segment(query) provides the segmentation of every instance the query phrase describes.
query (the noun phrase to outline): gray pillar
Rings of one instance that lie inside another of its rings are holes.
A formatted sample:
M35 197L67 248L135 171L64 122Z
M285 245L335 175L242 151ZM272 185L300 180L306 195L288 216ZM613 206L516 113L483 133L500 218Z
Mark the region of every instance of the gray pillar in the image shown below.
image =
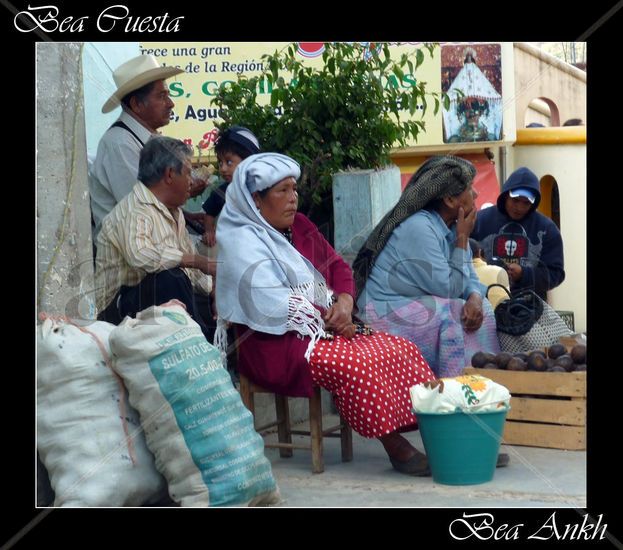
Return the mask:
M353 262L360 248L366 240L371 232L389 210L395 206L401 195L401 180L400 169L393 164L383 169L375 170L351 170L337 173L333 175L334 240L336 250L349 264Z
M93 295L94 277L88 184L81 62L81 46L77 44L39 43L36 52L36 72L37 153L36 157L37 185L36 235L37 243L37 312L87 319L94 317ZM51 505L54 497L46 471L37 454L37 505L42 506Z
M95 313L93 296L94 276L90 216L81 60L82 52L81 44L38 43L36 52L37 174L37 202L36 223L38 272L37 283L37 311L86 319L93 318Z

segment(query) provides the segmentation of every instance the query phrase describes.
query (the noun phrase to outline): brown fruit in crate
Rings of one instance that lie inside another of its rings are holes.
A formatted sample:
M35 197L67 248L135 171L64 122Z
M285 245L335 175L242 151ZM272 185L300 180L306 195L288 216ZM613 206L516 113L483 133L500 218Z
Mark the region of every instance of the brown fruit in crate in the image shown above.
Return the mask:
M579 364L575 366L575 371L586 371L586 364Z
M486 364L485 364L484 368L487 369L499 369L498 365L496 363L490 362Z
M547 358L547 354L542 350L538 349L540 350L536 350L529 352L528 356L529 355L530 356L534 354L538 354L542 356L544 357L542 358Z
M507 366L507 370L512 371L525 371L527 368L527 363L518 358L514 357L508 362Z
M566 372L566 371L563 367L556 365L554 365L554 366L548 369L547 368L547 372Z
M550 358L546 358L548 359L545 359L546 366L546 370L548 370L555 365L555 360Z
M507 367L508 362L513 358L513 355L507 352L502 352L498 354L497 353L495 362L500 369L506 369Z
M553 344L553 345L549 347L548 352L547 354L549 358L554 359L556 359L561 356L565 354L567 350L565 346L561 344Z
M574 371L575 365L570 355L565 354L555 359L555 366L559 366L564 368L568 372Z
M474 354L471 359L471 363L474 368L483 368L486 364L488 362L487 355L485 352L479 351L475 353Z
M496 355L492 353L486 352L485 351L485 355L488 363L496 363Z
M529 370L542 372L547 369L546 359L541 352L537 351L530 353L526 362L528 371Z
M523 361L527 361L528 358L528 354L526 353L520 352L513 354L513 357L521 359Z
M576 344L572 349L570 354L575 364L582 364L586 363L586 345L582 344Z

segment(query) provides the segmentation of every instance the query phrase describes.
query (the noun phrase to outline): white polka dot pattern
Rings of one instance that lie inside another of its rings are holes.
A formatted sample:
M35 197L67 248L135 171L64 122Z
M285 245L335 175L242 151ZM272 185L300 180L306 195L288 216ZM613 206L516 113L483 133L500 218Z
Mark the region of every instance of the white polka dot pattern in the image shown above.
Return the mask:
M337 335L333 341L320 340L313 349L310 362L313 383L326 389L332 394L338 411L346 421L357 433L369 438L379 437L415 423L417 418L412 414L409 387L436 378L416 346L404 338L377 331L372 336L358 335L350 340Z

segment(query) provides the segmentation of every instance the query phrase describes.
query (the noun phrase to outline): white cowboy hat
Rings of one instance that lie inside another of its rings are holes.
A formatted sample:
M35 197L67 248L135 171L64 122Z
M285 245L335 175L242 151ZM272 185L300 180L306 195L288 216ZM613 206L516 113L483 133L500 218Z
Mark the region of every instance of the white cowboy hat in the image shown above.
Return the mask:
M130 92L138 89L147 84L159 80L163 80L186 71L175 67L161 66L153 55L140 55L122 64L113 72L113 76L117 89L105 103L102 109L103 114L111 111L119 105L123 97Z

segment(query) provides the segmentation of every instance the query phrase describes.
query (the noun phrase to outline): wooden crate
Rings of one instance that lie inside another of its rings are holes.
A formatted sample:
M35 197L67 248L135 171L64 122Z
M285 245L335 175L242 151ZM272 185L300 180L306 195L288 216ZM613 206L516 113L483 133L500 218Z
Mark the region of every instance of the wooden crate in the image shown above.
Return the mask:
M586 450L586 372L558 373L554 372L516 371L492 369L479 369L467 367L464 374L479 374L507 387L511 394L511 409L508 413L503 436L503 443L513 445L521 445L572 450Z

